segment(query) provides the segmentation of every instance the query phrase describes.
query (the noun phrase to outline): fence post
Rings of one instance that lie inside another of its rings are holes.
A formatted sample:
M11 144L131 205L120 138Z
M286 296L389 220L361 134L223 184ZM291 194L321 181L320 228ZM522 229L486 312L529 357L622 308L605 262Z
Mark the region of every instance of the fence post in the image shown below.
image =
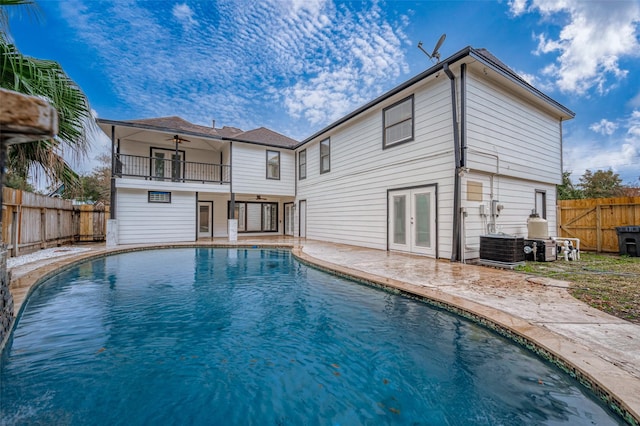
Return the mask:
M46 234L47 230L46 221L46 208L42 208L41 211L41 249L45 249L46 247L46 240L47 242Z
M601 206L599 203L596 207L596 252L601 254L602 250L602 231L601 210Z
M60 209L57 209L57 226L58 230L57 241L57 245L61 245L60 241L62 238L62 224L61 215L62 213Z
M17 257L19 252L18 247L19 242L18 239L18 229L20 224L19 217L19 210L20 206L16 206L18 207L12 212L12 230L11 234L12 250L12 257Z

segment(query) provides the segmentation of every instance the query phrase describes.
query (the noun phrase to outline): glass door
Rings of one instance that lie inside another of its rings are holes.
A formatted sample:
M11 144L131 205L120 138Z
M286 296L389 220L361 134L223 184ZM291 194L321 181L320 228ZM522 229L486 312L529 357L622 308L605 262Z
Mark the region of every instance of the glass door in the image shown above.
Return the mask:
M390 250L394 250L435 256L435 188L429 187L412 189L389 192L389 225L388 234Z
M212 231L212 219L213 202L199 202L198 205L198 238L210 238L213 236Z
M284 219L285 221L285 235L294 236L294 226L295 208L293 203L288 203L284 205L285 211Z

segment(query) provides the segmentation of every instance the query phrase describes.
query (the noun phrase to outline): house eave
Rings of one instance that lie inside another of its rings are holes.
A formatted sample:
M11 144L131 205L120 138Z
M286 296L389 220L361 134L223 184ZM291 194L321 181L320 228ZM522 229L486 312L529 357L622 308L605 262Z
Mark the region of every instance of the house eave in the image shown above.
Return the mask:
M103 131L106 130L100 125L121 127L125 127L143 130L150 130L170 134L175 134L178 130L174 128L163 127L125 121L121 121L97 118L96 121ZM183 130L179 130L179 135L192 136L200 138L218 140L224 140L225 138L208 134Z

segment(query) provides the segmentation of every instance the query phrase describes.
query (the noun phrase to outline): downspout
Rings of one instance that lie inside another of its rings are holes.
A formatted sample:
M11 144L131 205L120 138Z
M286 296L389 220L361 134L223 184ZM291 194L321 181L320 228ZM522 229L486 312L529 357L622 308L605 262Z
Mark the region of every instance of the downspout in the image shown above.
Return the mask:
M461 64L460 86L460 150L459 175L462 177L467 170L466 164L467 152L467 129L466 102L466 82L467 78L466 63ZM460 249L461 257L460 259L462 263L466 263L466 254L467 242L466 231L467 229L466 222L467 213L465 207L460 207L461 232L461 240ZM460 189L461 191L462 182L460 182ZM460 193L460 198L463 196ZM460 199L460 206L462 203Z
M116 163L115 140L115 126L111 126L111 145L112 160L111 169L110 192L110 219L116 219L116 186L115 182L116 176Z
M235 195L233 191L233 181L232 177L233 167L232 157L233 143L231 140L229 143L229 169L230 201L229 206L228 219L235 219Z
M560 182L563 182L564 165L563 150L563 120L561 116L559 121L560 151ZM558 197L558 185L556 185L555 204L555 209L556 235L560 236L560 219Z
M466 168L467 148L467 133L466 129L467 125L466 108L466 83L467 75L466 69L467 67L465 62L461 66L461 97L460 126L460 168Z
M458 261L460 257L460 209L461 181L459 173L460 161L460 144L457 115L456 90L455 76L449 68L448 63L443 63L443 70L451 82L451 94L452 120L454 144L454 160L455 164L454 175L454 193L452 246L451 261L454 262Z

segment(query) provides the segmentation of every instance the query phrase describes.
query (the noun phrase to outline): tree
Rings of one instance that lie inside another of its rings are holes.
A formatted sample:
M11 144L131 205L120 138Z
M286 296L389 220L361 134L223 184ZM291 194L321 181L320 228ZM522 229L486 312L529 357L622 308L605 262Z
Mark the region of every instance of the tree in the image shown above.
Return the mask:
M4 186L10 188L21 190L34 193L36 192L36 189L26 180L22 177L9 172L5 175L5 179Z
M78 183L78 176L60 154L61 147L65 146L76 152L83 154L88 146L86 135L86 126L90 125L91 111L86 96L74 81L70 79L59 64L53 61L37 59L23 55L10 41L6 8L12 6L33 4L29 0L0 0L0 87L25 94L43 97L57 110L59 123L59 132L56 138L15 145L11 146L8 152L8 168L16 175L26 180L32 167L40 167L49 179L60 181L71 187Z
M615 173L610 169L606 171L600 170L593 172L591 170L587 169L580 179L580 183L578 185L583 192L585 198L604 198L620 196L622 192L621 179L617 173Z
M70 199L74 199L89 202L102 202L107 205L110 203L111 177L111 157L107 154L101 154L96 159L101 163L94 168L91 174L83 175L79 177L80 184L74 187L69 188L65 187L63 194L63 198Z
M557 197L559 200L578 199L584 198L583 192L579 189L576 188L570 179L571 172L564 171L562 175L562 184L557 186Z

